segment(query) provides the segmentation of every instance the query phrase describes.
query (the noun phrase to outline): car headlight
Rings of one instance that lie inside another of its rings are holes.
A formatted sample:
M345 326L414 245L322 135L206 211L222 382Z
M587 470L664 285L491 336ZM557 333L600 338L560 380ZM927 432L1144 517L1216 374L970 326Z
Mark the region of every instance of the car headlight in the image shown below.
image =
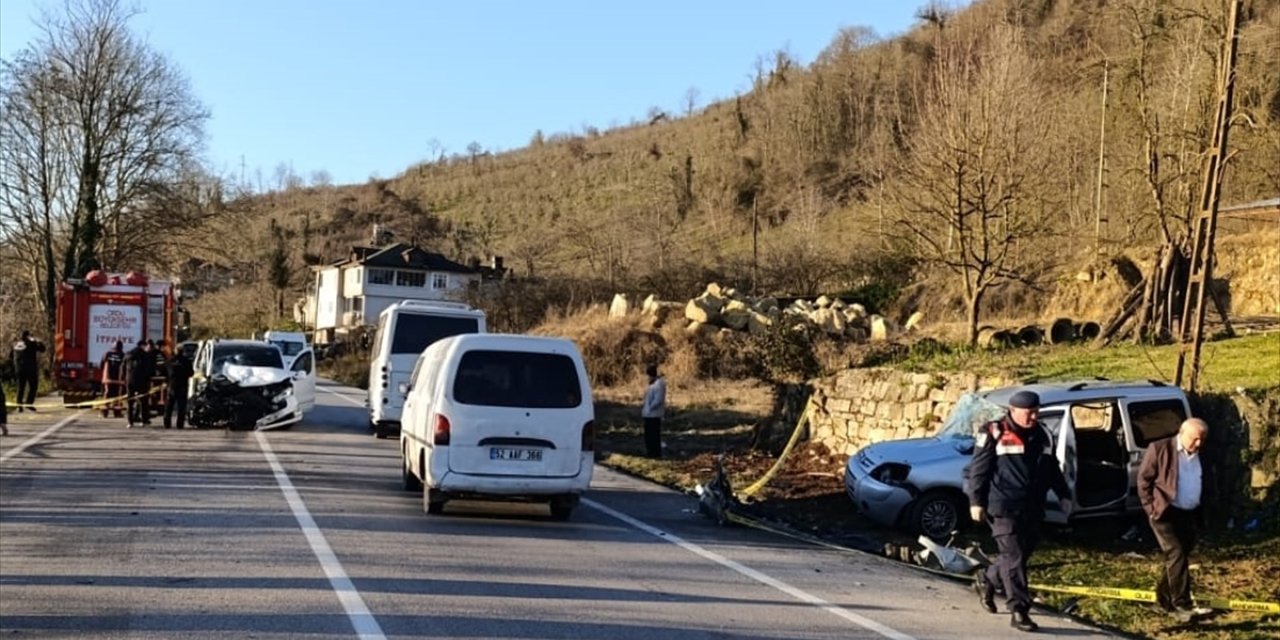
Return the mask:
M284 402L295 393L291 386L286 388L274 396L272 399L273 402Z
M910 466L905 464L897 463L885 463L874 469L870 475L876 480L885 484L892 485L901 485L905 483L910 471Z

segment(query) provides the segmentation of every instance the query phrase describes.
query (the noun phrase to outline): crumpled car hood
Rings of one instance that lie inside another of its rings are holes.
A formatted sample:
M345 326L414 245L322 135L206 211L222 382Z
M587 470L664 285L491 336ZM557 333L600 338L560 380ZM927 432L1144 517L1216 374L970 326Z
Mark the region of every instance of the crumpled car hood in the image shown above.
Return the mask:
M281 382L293 378L287 370L270 367L250 366L231 364L225 364L221 373L229 380L241 387L258 387Z

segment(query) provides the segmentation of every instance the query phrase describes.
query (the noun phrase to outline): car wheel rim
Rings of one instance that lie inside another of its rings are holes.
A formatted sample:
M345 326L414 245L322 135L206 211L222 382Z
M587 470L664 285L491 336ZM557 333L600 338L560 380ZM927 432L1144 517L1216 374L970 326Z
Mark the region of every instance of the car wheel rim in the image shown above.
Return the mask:
M953 506L943 501L937 501L926 505L921 517L922 531L932 537L948 535L953 529L956 519L956 515Z

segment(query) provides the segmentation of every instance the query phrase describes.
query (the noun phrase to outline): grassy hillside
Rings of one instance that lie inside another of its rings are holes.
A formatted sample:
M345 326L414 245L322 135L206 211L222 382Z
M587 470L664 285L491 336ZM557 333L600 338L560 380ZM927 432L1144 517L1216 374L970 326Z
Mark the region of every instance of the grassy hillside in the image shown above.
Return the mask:
M528 147L498 154L476 150L423 162L396 177L360 185L287 188L234 201L236 233L248 241L225 246L227 226L210 227L222 261L258 260L267 246L267 219L280 220L290 238L298 287L306 280L303 266L340 257L351 244L366 242L372 223L383 223L406 239L459 259L498 254L521 276L591 281L577 300L615 291L657 292L671 298L687 296L708 279L776 295L845 291L889 278L895 287L916 275L909 267L922 248L907 231L912 184L902 177L917 169L924 142L921 113L938 113L937 80L958 63L978 70L997 63L1008 38L1026 69L1018 98L1035 117L1020 121L1020 156L1007 161L1037 166L1034 188L1023 188L1019 208L1027 230L1012 244L1014 255L1026 257L1024 306L1035 307L1057 275L1103 257L1157 242L1163 228L1175 236L1185 233L1200 186L1200 154L1209 139L1224 7L1216 0L984 0L951 15L924 12L917 26L902 36L885 40L858 26L846 29L807 67L780 52L758 67L750 91L682 116L655 112L650 120L612 129L532 134ZM1280 194L1280 72L1274 56L1280 42L1280 0L1248 1L1239 45L1238 122L1230 137L1237 152L1226 173L1224 205ZM1096 193L1101 122L1106 122L1102 195ZM935 292L955 288L954 280L934 269ZM760 229L758 247L753 247L753 219ZM1108 95L1104 114L1102 96L1104 72Z

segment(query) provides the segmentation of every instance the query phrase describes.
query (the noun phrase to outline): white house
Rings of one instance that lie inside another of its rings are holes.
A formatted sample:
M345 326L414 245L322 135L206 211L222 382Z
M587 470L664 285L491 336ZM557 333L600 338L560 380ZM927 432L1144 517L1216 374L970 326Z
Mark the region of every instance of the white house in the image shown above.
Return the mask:
M380 312L393 303L404 300L458 300L467 289L482 279L481 269L454 262L440 255L401 242L384 247L353 247L348 257L324 267L314 268L315 278L306 302L308 321L314 319L315 341L321 343L333 341L335 333L345 333L356 327L375 323Z

